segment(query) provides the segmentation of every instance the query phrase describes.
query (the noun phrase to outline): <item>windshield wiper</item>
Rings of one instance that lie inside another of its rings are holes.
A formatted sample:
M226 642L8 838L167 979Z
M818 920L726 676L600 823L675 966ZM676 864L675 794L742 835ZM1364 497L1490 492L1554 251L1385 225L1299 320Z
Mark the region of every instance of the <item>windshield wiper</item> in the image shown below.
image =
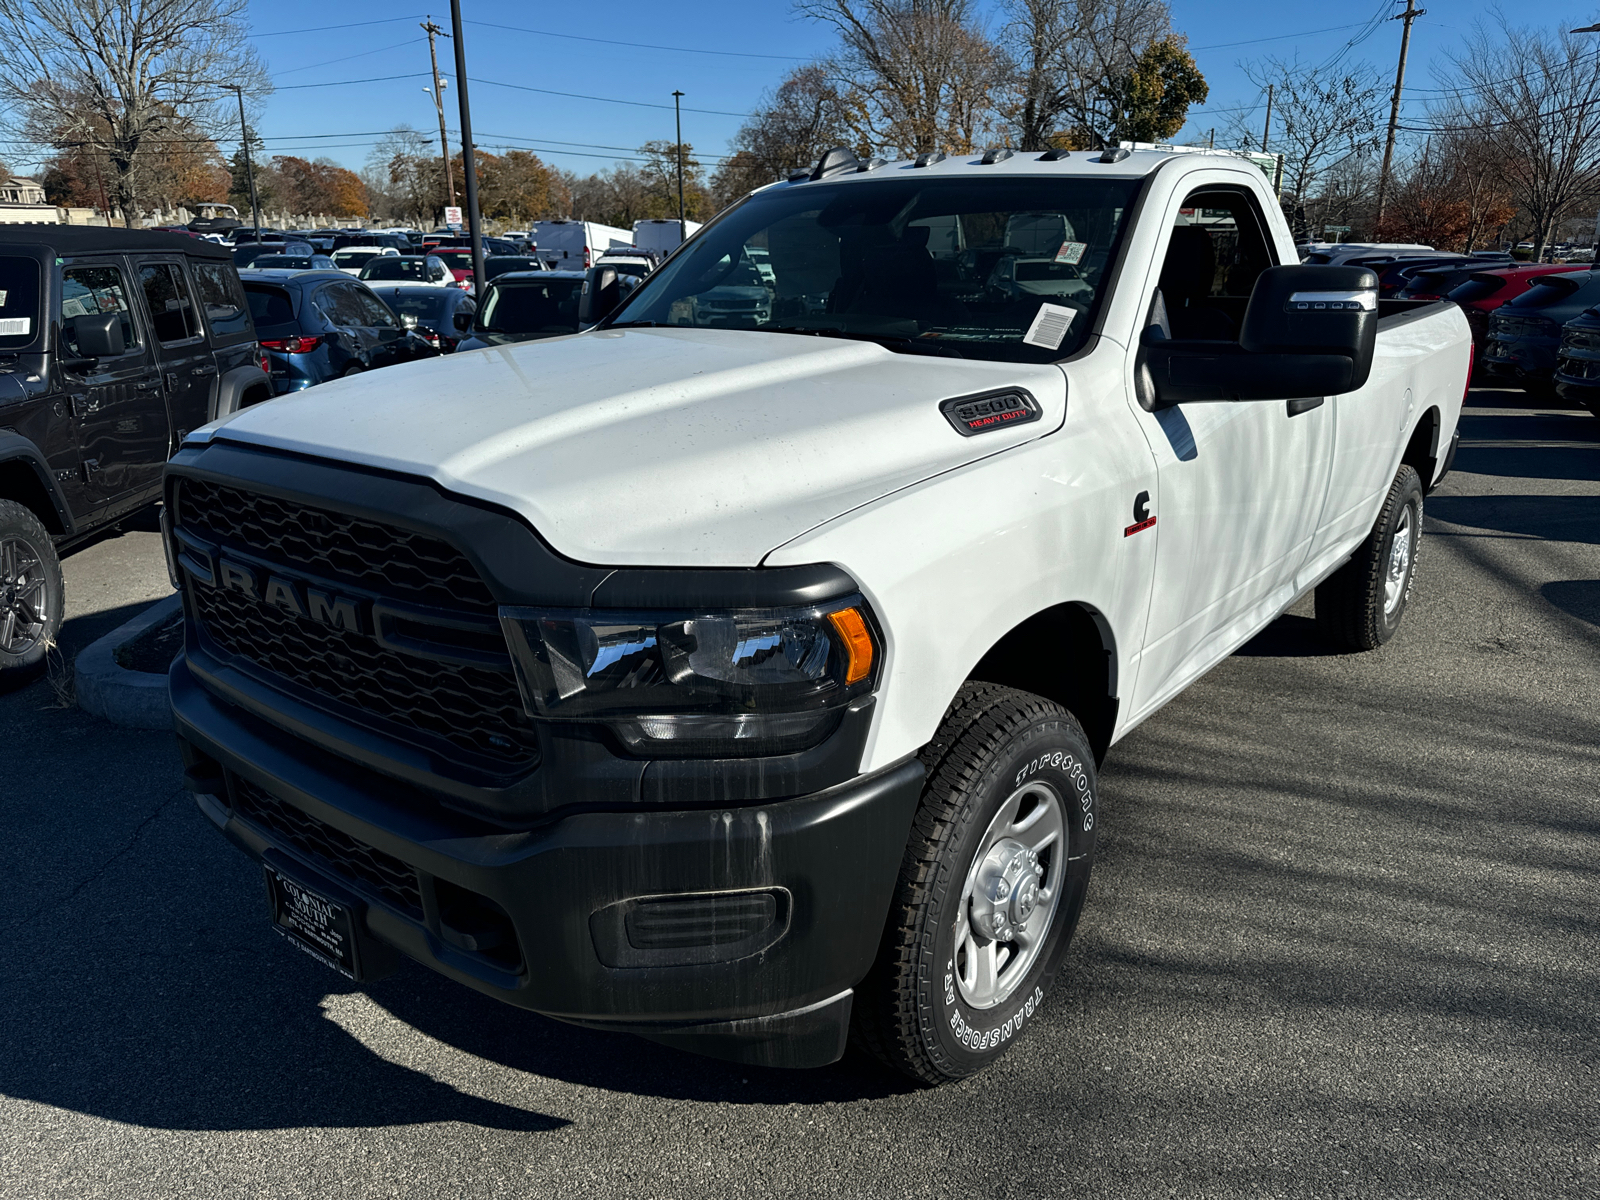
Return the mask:
M646 320L641 320L637 321L614 322L605 328L613 328L636 327L642 328L649 327L657 327L664 328L669 327L666 323Z
M845 339L871 341L895 352L929 356L965 358L964 353L952 346L941 344L933 339L913 338L902 335L879 334L835 329L820 329L792 326L761 325L753 327L760 331L785 333Z

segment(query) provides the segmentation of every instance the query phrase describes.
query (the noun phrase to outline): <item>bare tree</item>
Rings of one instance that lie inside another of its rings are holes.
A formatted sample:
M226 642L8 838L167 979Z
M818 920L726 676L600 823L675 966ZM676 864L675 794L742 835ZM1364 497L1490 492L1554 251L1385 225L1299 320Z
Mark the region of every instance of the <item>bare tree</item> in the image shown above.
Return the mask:
M990 94L1005 76L1004 60L976 17L973 0L800 0L799 11L836 27L844 43L832 66L842 96L847 124L863 146L914 154L937 150L958 153L972 152L989 130Z
M791 72L774 91L767 95L731 141L734 153L717 171L710 186L722 206L756 188L783 179L790 169L809 164L828 148L853 141L846 103L825 66L810 63Z
M1076 145L1097 148L1114 143L1129 123L1129 105L1137 99L1131 83L1141 59L1155 46L1174 38L1170 10L1165 0L1008 0L1001 41L1012 61L1009 84L1002 93L1001 109L1022 149L1043 149L1064 139ZM1205 97L1202 80L1196 98ZM1173 44L1187 58L1180 41Z
M1561 221L1580 203L1593 201L1600 193L1600 57L1594 53L1594 44L1567 34L1514 28L1500 15L1492 28L1479 23L1463 50L1452 57L1458 90L1435 110L1434 125L1447 133L1480 130L1495 148L1498 173L1531 223L1536 262Z
M1282 200L1287 211L1295 214L1296 236L1307 235L1304 207L1313 200L1328 169L1374 150L1378 144L1379 108L1384 90L1374 69L1365 63L1346 68L1309 68L1294 60L1267 58L1245 66L1245 74L1264 91L1269 85L1274 89L1273 122L1268 149L1283 154ZM1241 121L1235 121L1230 136L1242 148L1258 148L1260 132Z
M242 85L249 96L260 97L270 90L260 58L247 42L247 0L0 0L0 97L25 135L49 141L81 141L106 154L112 168L111 186L116 202L130 222L138 202L137 172L145 145L178 132L186 121L212 132L223 127L229 94L218 89L218 81Z

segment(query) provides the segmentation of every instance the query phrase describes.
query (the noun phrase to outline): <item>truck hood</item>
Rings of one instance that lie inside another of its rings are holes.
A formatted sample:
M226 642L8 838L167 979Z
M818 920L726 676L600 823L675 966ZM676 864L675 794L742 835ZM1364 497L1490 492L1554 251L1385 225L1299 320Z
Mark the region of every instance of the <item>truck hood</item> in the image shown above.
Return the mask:
M581 562L617 566L755 566L773 549L830 518L931 476L1036 438L1061 426L1065 411L1065 377L1060 368L896 354L874 343L752 331L674 328L605 330L456 354L354 376L248 408L202 431L202 436L428 477L453 492L499 504L520 513L559 553ZM1040 420L962 437L940 411L940 401L1009 386L1027 388L1044 409Z

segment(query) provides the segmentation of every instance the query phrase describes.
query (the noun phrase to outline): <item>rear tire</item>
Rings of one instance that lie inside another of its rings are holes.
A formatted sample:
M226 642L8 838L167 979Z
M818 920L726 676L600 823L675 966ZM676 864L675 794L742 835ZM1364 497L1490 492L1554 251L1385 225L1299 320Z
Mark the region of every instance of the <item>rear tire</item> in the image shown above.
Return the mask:
M15 501L0 500L0 687L9 688L43 673L48 652L55 644L64 616L64 583L60 564L48 532L32 511Z
M1411 598L1420 543L1423 511L1423 492L1420 477L1410 465L1402 464L1393 481L1372 531L1347 563L1315 589L1315 619L1322 636L1344 649L1358 651L1375 649L1389 641L1397 630Z
M1001 1056L1037 1015L1062 961L1084 902L1094 853L1097 788L1094 756L1079 722L1061 706L1029 693L990 683L967 682L921 756L928 772L876 963L856 992L852 1029L859 1045L911 1079L927 1087L973 1075Z
M341 377L347 377L361 373L366 369L361 363L357 362L347 366L341 374Z

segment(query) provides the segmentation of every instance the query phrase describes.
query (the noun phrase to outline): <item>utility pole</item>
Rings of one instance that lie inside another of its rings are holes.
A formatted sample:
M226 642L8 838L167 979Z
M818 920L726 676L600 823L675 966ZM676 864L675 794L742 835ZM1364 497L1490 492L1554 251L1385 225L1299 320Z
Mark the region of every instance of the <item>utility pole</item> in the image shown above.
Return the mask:
M262 226L256 187L253 174L253 166L249 142L250 135L246 123L242 94L242 85L221 85L235 90L239 106L241 125L241 146L244 154L254 227L258 232Z
M1402 38L1385 148L1381 169L1375 219L1375 227L1383 218L1392 159L1400 110L1412 22L1418 17L1425 14L1427 10L1415 8L1415 0L1406 0L1406 11L1391 18L1404 21Z
M485 263L469 103L467 74L460 0L451 0L451 15L457 75L458 102L461 122L465 197L473 262L475 295L481 299L486 282Z
M676 90L672 93L675 103L676 141L675 145L677 164L677 183L679 203L680 227L680 243L687 240L684 193L683 170L683 148L681 132L681 97L686 94Z
M1263 154L1267 153L1274 96L1274 89L1275 85L1269 84L1268 89L1265 124L1262 137L1261 150Z
M428 34L433 87L428 89L435 102L439 125L441 152L443 158L450 206L455 207L457 202L442 99L444 83L438 71L435 38L439 36L451 37L431 21L431 16L421 26ZM458 71L458 80L464 89L464 81L460 80Z

